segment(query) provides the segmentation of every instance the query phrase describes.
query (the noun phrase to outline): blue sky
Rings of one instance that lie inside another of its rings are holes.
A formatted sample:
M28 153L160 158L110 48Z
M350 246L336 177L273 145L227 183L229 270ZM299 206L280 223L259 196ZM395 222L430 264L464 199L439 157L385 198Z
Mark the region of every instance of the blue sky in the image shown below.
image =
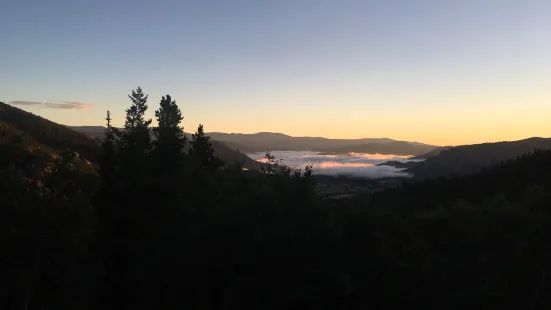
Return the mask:
M0 5L0 99L60 123L74 125L102 125L106 109L112 110L116 123L121 124L128 103L127 94L139 84L149 96L151 118L162 95L171 94L184 113L184 125L188 131L203 122L207 131L242 132L277 131L289 134L348 138L363 137L386 137L440 144L456 144L519 139L531 136L551 136L551 2L543 0L460 0L409 0L354 1L350 0L192 1L14 0L4 0ZM20 105L17 101L50 103ZM81 109L79 103L90 104Z

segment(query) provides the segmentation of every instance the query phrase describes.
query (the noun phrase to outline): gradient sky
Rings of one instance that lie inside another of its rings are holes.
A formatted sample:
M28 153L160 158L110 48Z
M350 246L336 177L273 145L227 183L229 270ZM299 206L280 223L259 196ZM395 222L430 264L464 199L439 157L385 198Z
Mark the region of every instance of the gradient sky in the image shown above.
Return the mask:
M124 110L130 105L126 95L139 84L150 97L150 117L163 94L170 94L182 108L186 132L203 123L207 131L242 132L276 131L298 136L306 135L340 138L383 137L445 145L521 139L532 136L551 137L551 0L267 0L153 0L3 0L0 4L0 101L26 101L51 103L18 106L57 122L72 125L104 125L105 110L111 110L117 126L123 122ZM73 109L63 101L93 104L88 109Z

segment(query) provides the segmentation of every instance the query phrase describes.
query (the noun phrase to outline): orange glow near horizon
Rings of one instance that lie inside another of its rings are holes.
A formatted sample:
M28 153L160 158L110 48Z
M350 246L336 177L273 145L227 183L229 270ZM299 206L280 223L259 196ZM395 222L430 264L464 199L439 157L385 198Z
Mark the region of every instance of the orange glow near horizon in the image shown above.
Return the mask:
M303 113L284 112L281 117L287 119L283 125L280 118L265 118L243 122L236 122L221 118L211 116L211 120L206 124L208 131L237 132L242 133L271 132L279 132L294 136L322 137L336 139L381 138L424 143L441 146L446 146L520 140L532 137L551 137L551 78L547 91L522 96L505 93L501 95L464 95L441 100L437 97L403 100L411 104L398 108L394 107L399 98L380 99L383 104L375 109L358 107L353 111L334 108L307 113L308 117L302 117Z
M278 132L293 136L323 137L335 139L383 138L405 141L418 142L440 146L519 140L534 137L551 137L551 74L545 88L534 88L531 93L527 90L515 92L511 90L479 92L452 93L448 95L436 93L430 96L418 93L371 97L366 95L365 99L350 97L344 109L331 98L320 99L320 108L310 109L312 102L306 101L303 105L299 95L294 99L274 97L267 102L276 105L279 99L284 103L278 112L267 115L263 106L249 106L247 116L235 108L240 104L236 101L228 100L224 109L212 110L199 109L194 106L183 105L182 112L184 116L183 126L187 132L194 131L199 123L204 124L207 132L247 133L268 132ZM58 123L68 125L103 125L104 114L107 109L111 109L114 126L121 126L124 119L124 104L118 110L109 105L97 105L88 110L63 110L21 106L19 107ZM154 119L154 110L158 108L153 102L145 116ZM361 106L363 101L374 101L380 103L375 106ZM213 102L198 103L199 107L214 104ZM260 117L248 117L249 113Z

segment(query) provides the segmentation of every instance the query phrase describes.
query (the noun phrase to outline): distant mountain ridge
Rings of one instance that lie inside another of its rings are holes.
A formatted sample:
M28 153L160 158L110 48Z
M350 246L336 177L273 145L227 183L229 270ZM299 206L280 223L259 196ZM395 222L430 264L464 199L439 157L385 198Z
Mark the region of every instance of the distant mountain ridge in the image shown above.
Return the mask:
M333 154L342 153L359 152L370 152L384 154L409 155L421 155L439 147L417 142L400 141L387 138L338 139L332 139L320 137L295 137L280 133L262 132L250 134L211 132L209 134L215 140L221 141L233 148L246 153L272 151L315 151Z
M295 137L280 133L268 132L261 132L253 134L230 133L214 132L208 132L214 143L221 142L231 149L244 153L251 153L271 151L316 151L325 154L345 154L353 152L362 153L372 153L402 155L421 155L439 148L437 146L415 142L400 141L387 138L338 139L332 139L321 137ZM103 137L104 126L69 126L75 130L99 138Z

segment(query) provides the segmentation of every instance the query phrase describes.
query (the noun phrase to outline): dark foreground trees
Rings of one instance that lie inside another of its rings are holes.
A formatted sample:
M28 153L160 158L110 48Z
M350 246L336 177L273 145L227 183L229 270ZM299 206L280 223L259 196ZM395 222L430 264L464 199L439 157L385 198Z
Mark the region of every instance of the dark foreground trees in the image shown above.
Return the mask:
M551 303L550 259L551 250L551 152L540 151L472 177L417 183L375 195L345 200L326 201L316 198L310 167L301 172L274 165L260 171L242 171L238 165L223 164L218 160L202 127L198 128L187 148L180 124L182 117L174 99L164 96L156 115L159 126L152 131L146 118L147 96L139 89L132 93L132 107L128 109L125 128L120 132L111 127L109 114L99 173L72 151L51 157L30 139L17 137L7 126L0 127L0 172L0 309L389 309L393 308L488 309L547 309Z

